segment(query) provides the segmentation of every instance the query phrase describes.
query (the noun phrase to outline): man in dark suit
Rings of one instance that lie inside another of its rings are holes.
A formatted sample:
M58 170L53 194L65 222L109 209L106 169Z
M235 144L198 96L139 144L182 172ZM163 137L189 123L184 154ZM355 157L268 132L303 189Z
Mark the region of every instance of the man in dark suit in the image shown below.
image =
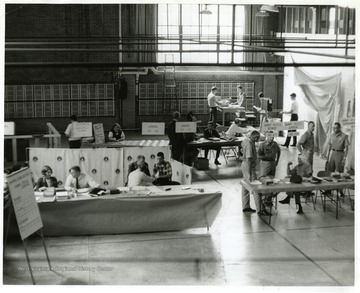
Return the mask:
M170 141L171 149L171 155L173 159L182 162L183 160L182 155L183 157L183 152L186 145L185 138L183 134L184 133L176 133L175 128L176 130L176 123L180 117L180 113L176 110L173 114L173 120L169 123L168 128L168 136Z

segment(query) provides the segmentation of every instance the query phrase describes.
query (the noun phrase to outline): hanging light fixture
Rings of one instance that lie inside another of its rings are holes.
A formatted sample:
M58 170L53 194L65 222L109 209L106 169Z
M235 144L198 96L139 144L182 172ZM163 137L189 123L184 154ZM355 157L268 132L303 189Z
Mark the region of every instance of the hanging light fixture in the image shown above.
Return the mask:
M200 15L201 14L211 15L213 13L211 11L207 9L207 4L205 4L205 9L200 11Z
M271 15L269 13L263 10L259 10L261 11L257 12L255 16L258 17L268 17Z

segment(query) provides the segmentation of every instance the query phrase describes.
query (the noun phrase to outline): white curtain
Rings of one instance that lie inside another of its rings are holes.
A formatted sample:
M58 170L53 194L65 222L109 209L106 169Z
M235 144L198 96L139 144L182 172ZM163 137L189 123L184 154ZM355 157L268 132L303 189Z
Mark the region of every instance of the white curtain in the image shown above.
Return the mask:
M321 154L326 156L327 150L327 145L328 137L332 131L332 127L333 123L338 121L340 113L341 100L340 97L341 77L341 73L335 74L330 76L322 77L315 76L301 68L295 66L294 73L294 78L295 84L301 88L305 96L304 99L305 103L311 108L317 112L315 138Z

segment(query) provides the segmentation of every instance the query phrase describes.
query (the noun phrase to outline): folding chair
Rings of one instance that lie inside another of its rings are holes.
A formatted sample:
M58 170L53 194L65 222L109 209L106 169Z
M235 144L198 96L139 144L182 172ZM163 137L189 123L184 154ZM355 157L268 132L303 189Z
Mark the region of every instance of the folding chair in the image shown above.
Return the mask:
M317 173L317 177L322 178L326 177L330 177L331 176L331 172L326 170L322 171L320 171ZM325 196L328 191L318 190L317 192L316 190L315 199L315 204L316 204L318 193L320 193L320 196L322 204L323 204L324 201L323 196Z

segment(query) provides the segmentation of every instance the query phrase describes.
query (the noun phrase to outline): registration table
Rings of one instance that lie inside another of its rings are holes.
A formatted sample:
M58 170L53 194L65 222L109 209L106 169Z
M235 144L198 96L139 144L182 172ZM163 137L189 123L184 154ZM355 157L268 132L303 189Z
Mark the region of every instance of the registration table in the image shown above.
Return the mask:
M41 197L37 198L44 227L43 231L45 236L59 236L114 234L149 232L172 231L194 228L209 228L213 223L221 207L221 201L222 193L215 190L204 190L202 186L190 186L167 186L143 188L136 191L123 191L119 194L106 195L93 198L89 195L79 195L75 198L60 201L48 202L43 202Z
M81 147L84 148L113 148L134 147L165 147L169 145L169 140L124 140L122 141L108 142L100 144L93 143L83 142Z
M218 106L218 109L221 113L222 111L222 124L224 127L225 123L225 115L226 113L230 113L245 112L245 108L244 107L236 106Z
M259 196L272 193L276 194L282 192L307 192L323 190L332 190L336 191L336 195L333 200L336 206L336 218L338 218L338 211L340 198L337 190L352 188L354 188L354 180L351 180L339 182L332 182L324 181L316 184L308 182L303 182L299 184L281 181L278 183L270 185L265 185L261 184L257 185L247 181L245 179L241 179L239 183L251 193L259 194ZM326 211L326 195L324 198L323 207L324 211Z

